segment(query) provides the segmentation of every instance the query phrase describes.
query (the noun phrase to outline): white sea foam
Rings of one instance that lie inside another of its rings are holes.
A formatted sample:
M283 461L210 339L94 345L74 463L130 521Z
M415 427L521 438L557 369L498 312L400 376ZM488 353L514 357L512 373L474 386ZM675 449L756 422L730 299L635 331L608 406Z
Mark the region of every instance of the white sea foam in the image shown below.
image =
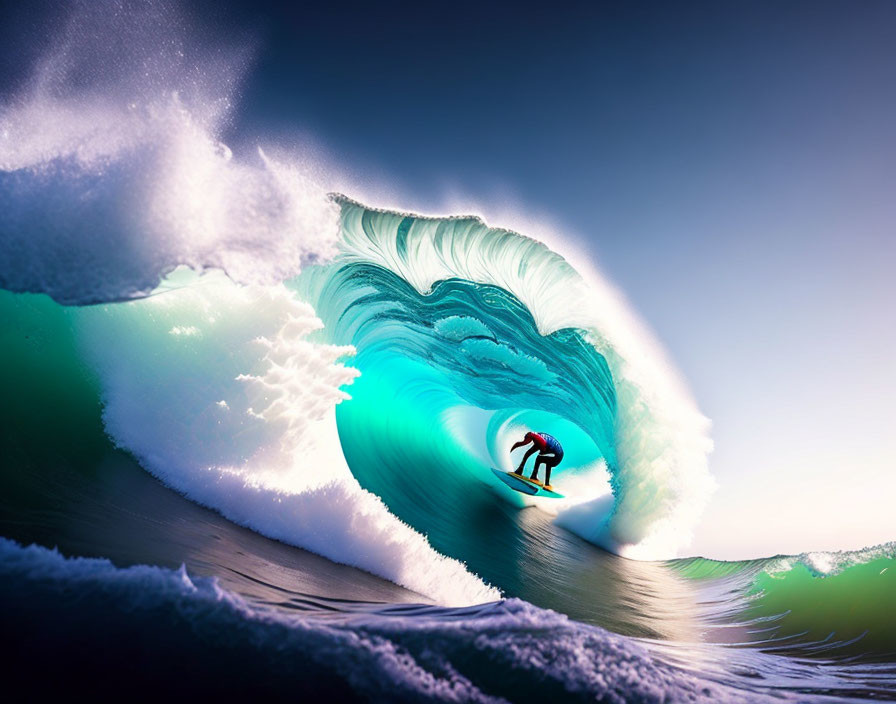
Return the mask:
M185 495L260 533L377 574L446 605L474 604L499 597L499 593L468 572L461 563L436 553L425 538L391 514L379 498L361 488L346 465L335 428L334 405L349 396L340 388L351 382L358 372L337 362L352 349L314 343L304 338L321 325L311 308L283 286L239 286L220 273L197 274L179 269L156 294L138 301L78 309L76 318L85 356L97 372L103 392L105 427L116 443L133 453L145 468ZM190 330L192 334L169 334L174 329Z
M20 94L0 99L0 286L13 291L45 292L64 303L89 303L130 298L148 293L176 265L221 268L240 283L276 283L299 272L304 263L331 255L338 236L338 211L321 187L308 177L299 159L289 163L271 160L259 149L240 159L218 140L230 108L230 96L246 58L246 51L212 52L187 45L177 33L179 19L169 6L151 4L134 8L92 2L81 6L51 55L43 61Z
M790 556L784 556L773 559L764 567L764 571L773 576L788 572L798 565L802 565L812 574L817 577L823 577L834 576L856 565L863 564L883 558L890 559L896 559L896 542L890 542L855 550L833 551L827 552L823 551L813 552Z

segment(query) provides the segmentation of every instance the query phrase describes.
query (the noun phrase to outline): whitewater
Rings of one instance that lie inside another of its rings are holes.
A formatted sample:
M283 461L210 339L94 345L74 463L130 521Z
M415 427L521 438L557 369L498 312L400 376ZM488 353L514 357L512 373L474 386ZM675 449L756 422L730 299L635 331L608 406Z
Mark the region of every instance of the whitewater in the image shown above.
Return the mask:
M539 232L538 240L471 214L435 215L379 206L305 157L270 145L225 143L241 81L248 80L248 53L239 46L212 52L194 37L175 8L154 3L130 9L80 5L52 38L52 49L0 106L0 307L3 321L4 436L2 573L5 611L23 613L9 627L79 638L91 630L111 643L126 643L129 625L158 646L145 667L163 668L196 646L250 664L226 677L203 673L223 691L247 686L276 663L304 661L271 685L279 693L307 675L333 694L369 699L495 701L560 696L615 701L895 696L894 546L736 563L681 558L712 492L710 426L659 345L616 288L559 234ZM552 478L566 500L524 498L495 480L490 468L512 469L511 445L531 428L563 438L566 458ZM167 654L164 622L184 639ZM515 675L502 683L491 672L499 667ZM247 655L245 641L257 644L262 656ZM71 671L93 672L80 660Z

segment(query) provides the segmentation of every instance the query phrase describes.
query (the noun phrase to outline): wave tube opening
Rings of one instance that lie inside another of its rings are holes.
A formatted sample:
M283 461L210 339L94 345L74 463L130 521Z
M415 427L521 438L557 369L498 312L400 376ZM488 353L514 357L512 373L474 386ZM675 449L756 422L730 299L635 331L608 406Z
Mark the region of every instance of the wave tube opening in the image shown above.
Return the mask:
M535 504L550 512L553 501L522 496L496 480L490 468L513 469L525 450L508 451L530 429L547 432L562 440L565 459L553 471L552 482L568 495L564 507L611 494L606 465L614 463L615 394L607 362L584 339L579 331L568 329L541 336L529 311L516 297L499 287L456 279L438 282L428 295L422 295L395 273L374 264L337 264L308 271L312 274L298 283L305 288L316 286L315 307L324 324L321 334L353 346L358 351L351 364L361 372L351 387L351 399L337 406L336 417L343 454L360 485L383 499L393 513L427 536L437 551L467 562L476 574L504 585L525 558L514 549L505 550L496 564L495 543L519 547L527 540L519 525L519 508ZM532 472L534 458L525 465Z

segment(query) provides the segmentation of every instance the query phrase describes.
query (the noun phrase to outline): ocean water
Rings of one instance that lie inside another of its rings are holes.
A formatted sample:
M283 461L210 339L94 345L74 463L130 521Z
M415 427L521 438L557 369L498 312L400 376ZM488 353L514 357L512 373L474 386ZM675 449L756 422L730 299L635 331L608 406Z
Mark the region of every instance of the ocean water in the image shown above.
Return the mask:
M218 56L183 61L186 43L149 41L177 24L173 9L150 4L142 13L80 9L72 36L38 68L25 89L0 101L0 443L0 588L4 633L14 652L3 660L4 681L41 695L85 691L111 697L136 689L146 694L308 696L381 701L808 701L896 699L896 542L847 553L816 553L732 563L686 556L690 534L712 496L709 425L659 346L614 288L585 262L561 256L563 241L543 242L463 214L434 217L377 207L328 190L297 161L221 143L232 100L201 88L233 86L239 68ZM490 468L512 469L521 455L509 449L530 428L559 437L567 454L551 479L565 500L526 498L496 480Z

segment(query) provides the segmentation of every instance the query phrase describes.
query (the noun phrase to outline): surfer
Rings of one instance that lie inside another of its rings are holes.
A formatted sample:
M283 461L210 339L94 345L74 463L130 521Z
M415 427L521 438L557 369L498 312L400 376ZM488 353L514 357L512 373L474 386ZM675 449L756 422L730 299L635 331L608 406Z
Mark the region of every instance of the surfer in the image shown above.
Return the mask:
M525 433L524 439L514 444L510 451L526 445L532 442L533 445L525 454L519 466L514 472L518 475L522 475L525 464L528 459L533 453L538 452L533 472L530 478L534 481L538 481L539 464L545 464L546 472L544 487L550 489L551 470L558 465L563 458L563 449L559 442L551 434L530 432Z

